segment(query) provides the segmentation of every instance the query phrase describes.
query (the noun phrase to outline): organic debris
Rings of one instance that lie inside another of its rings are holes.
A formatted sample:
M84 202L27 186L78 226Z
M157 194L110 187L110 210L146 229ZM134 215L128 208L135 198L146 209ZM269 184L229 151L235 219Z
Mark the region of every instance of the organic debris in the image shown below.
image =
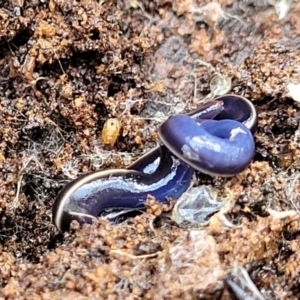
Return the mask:
M299 168L300 138L297 88L299 84L299 21L300 3L291 0L271 1L141 0L104 1L86 0L12 0L0 2L0 168L0 250L0 297L7 299L217 299L233 299L224 281L232 271L242 267L247 271L253 283L265 299L299 299L299 244L300 172ZM158 144L157 128L170 115L191 111L200 103L226 92L240 94L255 102L259 117L254 162L242 173L232 178L213 178L197 173L198 185L211 185L219 195L229 195L230 203L212 216L208 226L197 227L184 223L179 226L168 217L175 204L161 205L151 198L146 212L117 225L101 220L92 225L81 228L75 222L70 233L58 233L51 220L51 207L58 192L66 183L82 174L97 170L125 167ZM111 119L120 122L108 132L103 125Z

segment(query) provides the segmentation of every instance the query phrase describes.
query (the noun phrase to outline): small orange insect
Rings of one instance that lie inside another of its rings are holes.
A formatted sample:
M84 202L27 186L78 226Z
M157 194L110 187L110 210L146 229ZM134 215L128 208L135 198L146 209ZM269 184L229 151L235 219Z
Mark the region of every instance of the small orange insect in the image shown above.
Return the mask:
M120 121L116 118L111 118L106 121L102 130L102 132L101 136L102 140L105 144L110 144L108 145L114 146L119 135L121 127Z

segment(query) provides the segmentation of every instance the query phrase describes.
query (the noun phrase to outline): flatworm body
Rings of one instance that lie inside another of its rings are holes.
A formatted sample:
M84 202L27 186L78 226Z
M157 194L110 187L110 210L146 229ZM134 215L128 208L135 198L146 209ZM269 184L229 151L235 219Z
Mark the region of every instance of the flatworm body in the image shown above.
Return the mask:
M53 221L59 230L68 230L72 220L76 220L80 223L90 223L105 210L127 208L136 209L143 208L147 195L151 193L159 202L165 202L167 197L177 199L187 190L191 183L194 169L210 175L231 176L242 171L250 164L255 152L253 135L257 126L257 117L255 109L251 102L241 96L231 95L224 95L202 106L198 109L186 115L178 115L169 117L159 128L159 137L163 144L142 157L126 169L118 169L93 172L82 176L66 185L57 197L53 206Z

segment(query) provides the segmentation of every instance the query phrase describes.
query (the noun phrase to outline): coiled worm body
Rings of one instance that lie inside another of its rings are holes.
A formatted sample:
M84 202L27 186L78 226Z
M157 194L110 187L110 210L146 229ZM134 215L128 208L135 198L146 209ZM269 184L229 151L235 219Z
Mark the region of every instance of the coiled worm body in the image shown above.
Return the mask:
M177 115L169 118L159 129L159 136L164 145L177 157L197 170L210 175L231 176L243 171L249 164L254 156L255 150L253 136L247 127L241 123L233 120L223 120L219 121L209 120L204 120L200 123L185 115Z
M224 95L202 106L188 115L178 115L169 117L159 128L159 137L164 145L156 148L142 157L125 170L121 169L98 171L84 175L66 185L57 197L53 206L53 221L59 230L68 230L72 220L76 220L80 223L91 223L102 212L107 209L120 208L143 208L145 200L148 194L153 195L160 202L166 201L166 197L179 198L187 189L190 185L192 178L195 169L210 175L230 176L239 173L249 165L254 155L255 151L253 136L257 125L257 115L252 103L243 97L232 95Z

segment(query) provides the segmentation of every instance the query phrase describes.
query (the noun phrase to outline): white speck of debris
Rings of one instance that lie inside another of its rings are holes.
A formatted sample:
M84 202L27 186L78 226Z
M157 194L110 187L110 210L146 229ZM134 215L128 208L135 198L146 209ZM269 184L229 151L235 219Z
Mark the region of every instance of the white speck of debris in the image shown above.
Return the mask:
M292 1L293 0L278 0L276 1L272 0L271 3L275 8L275 10L278 16L279 21L280 20L284 19L287 15L291 7Z
M287 96L291 97L294 100L298 102L300 102L300 84L289 83L287 86L287 90L288 90Z

